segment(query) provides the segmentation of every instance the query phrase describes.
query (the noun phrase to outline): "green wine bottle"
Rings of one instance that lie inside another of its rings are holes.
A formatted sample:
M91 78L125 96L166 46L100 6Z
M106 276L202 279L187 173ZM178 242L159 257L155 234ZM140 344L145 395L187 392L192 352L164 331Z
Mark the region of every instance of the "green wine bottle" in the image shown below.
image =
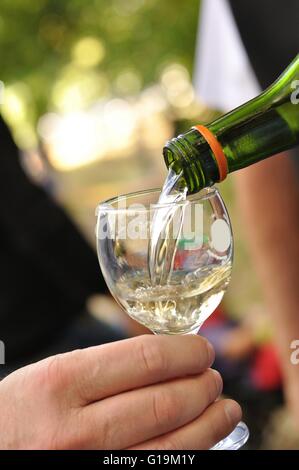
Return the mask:
M224 179L228 173L241 169L299 144L299 54L281 76L267 89L260 95L232 111L222 116L206 126L195 126L185 133L167 142L163 150L163 154L167 167L171 167L176 173L182 173L182 183L187 186L190 194L195 193L204 188Z

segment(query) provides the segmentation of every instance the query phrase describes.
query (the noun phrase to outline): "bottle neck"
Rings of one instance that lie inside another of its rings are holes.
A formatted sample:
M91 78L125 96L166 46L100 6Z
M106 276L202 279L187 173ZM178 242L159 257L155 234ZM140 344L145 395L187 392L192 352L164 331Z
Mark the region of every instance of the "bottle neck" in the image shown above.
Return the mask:
M210 146L204 137L199 133L197 129L193 128L191 130L174 138L167 142L163 150L164 159L167 167L172 169L177 173L182 173L182 184L188 187L189 194L195 193L204 188L212 185L220 179L218 167L214 155Z
M188 188L189 193L194 193L224 179L227 173L246 167L263 159L299 144L299 102L297 89L299 84L299 56L297 56L284 73L270 88L257 97L206 126L207 131L202 134L199 129L203 126L198 126L166 143L163 152L166 165L183 174L183 182ZM210 133L214 140L214 145L209 138ZM225 159L226 171L222 172Z

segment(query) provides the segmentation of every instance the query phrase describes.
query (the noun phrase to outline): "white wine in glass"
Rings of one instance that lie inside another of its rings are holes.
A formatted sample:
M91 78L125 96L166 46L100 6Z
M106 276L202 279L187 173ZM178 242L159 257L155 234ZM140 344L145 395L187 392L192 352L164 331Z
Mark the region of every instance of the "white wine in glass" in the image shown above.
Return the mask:
M154 334L197 334L202 324L213 312L221 301L230 280L233 257L233 240L231 226L228 214L219 192L213 187L187 197L183 190L161 201L159 190L150 190L117 197L101 203L97 210L97 246L100 265L107 284L112 294L125 311L135 320L149 328ZM249 433L245 423L239 423L235 430L226 438L216 445L213 449L238 449L247 441Z

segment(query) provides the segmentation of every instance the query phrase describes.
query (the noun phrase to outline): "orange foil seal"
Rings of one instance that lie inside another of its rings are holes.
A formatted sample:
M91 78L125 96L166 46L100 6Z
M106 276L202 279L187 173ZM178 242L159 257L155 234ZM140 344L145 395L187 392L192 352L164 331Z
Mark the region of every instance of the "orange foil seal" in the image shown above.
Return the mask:
M227 160L221 145L217 139L211 131L206 127L202 125L197 125L192 127L195 129L202 135L209 145L215 157L217 163L219 174L219 182L223 181L226 177L228 173L228 167Z

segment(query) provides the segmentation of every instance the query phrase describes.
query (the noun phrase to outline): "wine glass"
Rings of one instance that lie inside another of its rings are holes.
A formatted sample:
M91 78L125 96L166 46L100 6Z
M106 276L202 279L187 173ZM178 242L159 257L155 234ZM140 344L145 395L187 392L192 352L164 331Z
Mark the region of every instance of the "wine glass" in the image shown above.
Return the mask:
M214 311L222 299L230 280L233 257L233 237L229 217L223 201L217 189L213 187L205 189L180 201L157 203L160 193L158 189L138 192L114 198L101 203L97 209L97 248L100 265L107 284L113 296L130 317L147 327L155 334L197 334L202 324ZM249 435L248 427L242 421L229 436L216 445L212 449L238 449L247 442Z

